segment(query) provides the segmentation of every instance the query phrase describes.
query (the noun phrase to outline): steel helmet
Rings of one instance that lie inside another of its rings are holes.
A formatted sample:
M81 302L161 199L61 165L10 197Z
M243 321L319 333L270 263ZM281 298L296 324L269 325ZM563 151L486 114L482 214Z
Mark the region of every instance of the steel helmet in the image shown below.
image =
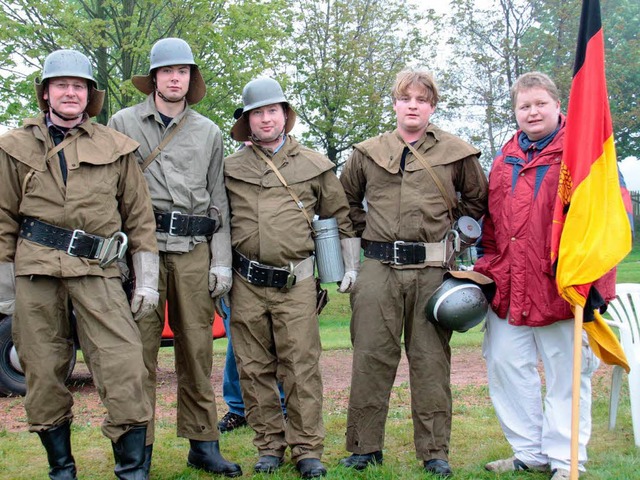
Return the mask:
M149 73L160 67L175 65L196 65L190 46L187 42L179 38L166 38L158 41L153 45L150 54L150 64Z
M150 67L147 75L137 75L132 78L132 82L139 91L148 95L155 90L155 76L154 71L161 67L179 65L191 65L191 75L189 87L186 99L189 104L196 104L206 95L206 87L204 80L194 59L192 51L188 43L180 38L166 38L157 41L152 47L150 54Z
M79 51L62 49L50 53L45 59L42 71L42 75L41 79L36 78L34 85L39 106L42 111L48 111L49 107L48 102L43 98L46 81L52 78L65 77L71 77L82 78L88 80L89 86L88 104L85 110L87 114L91 117L98 115L102 107L104 96L104 90L98 90L96 81L93 76L93 70L89 58Z
M266 105L277 104L282 104L285 108L286 121L285 124L285 133L289 133L293 129L297 116L286 99L279 83L274 79L263 77L251 81L245 85L242 94L243 105L242 114L237 120L231 130L231 136L234 140L241 141L248 141L251 133L247 119L244 114L252 110Z
M484 320L488 311L489 303L487 296L491 297L495 291L495 285L490 279L476 272L450 272L445 275L445 279L441 285L428 299L425 312L428 320L447 329L463 333L474 327Z
M256 79L248 83L244 88L242 93L243 107L243 113L256 108L267 105L279 103L288 103L285 97L282 89L279 83L273 79L264 77Z

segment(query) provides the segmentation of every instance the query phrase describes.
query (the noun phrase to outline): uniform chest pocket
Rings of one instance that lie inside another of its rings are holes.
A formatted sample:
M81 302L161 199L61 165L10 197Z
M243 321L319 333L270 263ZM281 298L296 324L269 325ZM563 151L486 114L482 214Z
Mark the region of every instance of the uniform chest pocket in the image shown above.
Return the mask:
M107 195L115 197L117 193L117 186L119 178L119 173L109 165L100 165L82 164L79 168L78 176L79 180L83 184L74 186L93 195Z

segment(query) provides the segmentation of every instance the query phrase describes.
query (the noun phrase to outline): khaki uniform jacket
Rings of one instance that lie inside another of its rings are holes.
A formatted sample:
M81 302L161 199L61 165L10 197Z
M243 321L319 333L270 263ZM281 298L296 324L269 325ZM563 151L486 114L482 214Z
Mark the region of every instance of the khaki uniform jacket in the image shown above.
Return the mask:
M267 164L254 152L252 147L245 147L225 159L225 180L232 209L231 216L231 230L232 246L248 258L272 266L287 266L289 261L295 263L308 257L314 252L314 242L308 222L288 191ZM291 188L295 191L312 219L316 214L323 218L336 217L341 237L353 236L351 223L348 217L348 205L342 188L333 170L334 164L322 155L301 145L292 136L287 136L285 144L271 159ZM263 150L270 157L271 152Z
M442 241L451 226L447 206L439 189L422 163L409 152L406 157L404 174L398 175L401 159L405 144L396 129L357 144L340 177L350 205L350 216L357 234L367 241L392 242L398 240L436 243ZM444 186L447 194L455 208L453 212L454 218L466 215L478 220L485 211L487 203L487 180L478 160L479 150L430 123L423 137L414 144L414 148L428 160ZM363 202L366 197L366 210Z
M174 211L192 215L207 215L216 218L212 210L213 205L220 210L222 225L218 232L229 232L229 212L223 174L223 144L220 129L211 121L187 106L183 112L174 118L166 128L156 108L152 92L144 102L117 112L109 121L109 126L141 142L136 154L140 163L148 156L177 125L185 115L187 118L179 131L144 171L144 175L151 195L154 210L163 212ZM194 245L208 240L203 236L191 237L171 236L163 232L157 232L159 250L167 252L187 252L193 249Z
M70 256L65 252L19 238L20 222L27 216L70 230L81 229L87 233L108 237L121 230L129 236L129 252L148 251L157 252L155 237L155 223L145 182L133 154L138 144L118 132L87 120L70 131L69 136L79 129L82 135L64 148L68 171L67 185L63 182L57 154L46 162L47 152L54 146L45 122L45 115L26 120L23 126L0 136L0 262L15 262L16 275L47 275L55 277L75 277L89 275L108 277L119 277L119 268L114 264L105 269L100 268L96 260Z

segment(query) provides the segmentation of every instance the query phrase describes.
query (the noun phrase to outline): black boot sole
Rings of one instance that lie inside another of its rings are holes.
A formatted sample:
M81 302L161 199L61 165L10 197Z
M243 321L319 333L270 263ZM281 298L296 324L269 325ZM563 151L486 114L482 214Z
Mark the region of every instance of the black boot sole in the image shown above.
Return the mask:
M198 470L217 475L221 475L226 477L231 478L239 477L243 475L242 469L232 472L218 471L194 464L190 462L187 462L187 466Z

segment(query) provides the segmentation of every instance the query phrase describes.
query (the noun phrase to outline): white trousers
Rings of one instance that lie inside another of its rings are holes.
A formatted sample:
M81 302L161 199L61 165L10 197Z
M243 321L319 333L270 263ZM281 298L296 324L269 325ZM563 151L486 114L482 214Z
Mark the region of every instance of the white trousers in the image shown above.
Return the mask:
M574 322L570 320L562 321L543 327L514 326L499 317L490 309L487 319L483 347L483 355L487 364L490 396L503 431L517 458L530 466L550 464L551 469L561 468L569 470L570 463L572 383ZM586 448L591 432L591 376L599 365L599 361L588 345L587 334L583 331L580 400L579 451L578 456L579 470L583 471L587 456ZM543 362L546 392L543 398L542 380L537 368L539 358Z

